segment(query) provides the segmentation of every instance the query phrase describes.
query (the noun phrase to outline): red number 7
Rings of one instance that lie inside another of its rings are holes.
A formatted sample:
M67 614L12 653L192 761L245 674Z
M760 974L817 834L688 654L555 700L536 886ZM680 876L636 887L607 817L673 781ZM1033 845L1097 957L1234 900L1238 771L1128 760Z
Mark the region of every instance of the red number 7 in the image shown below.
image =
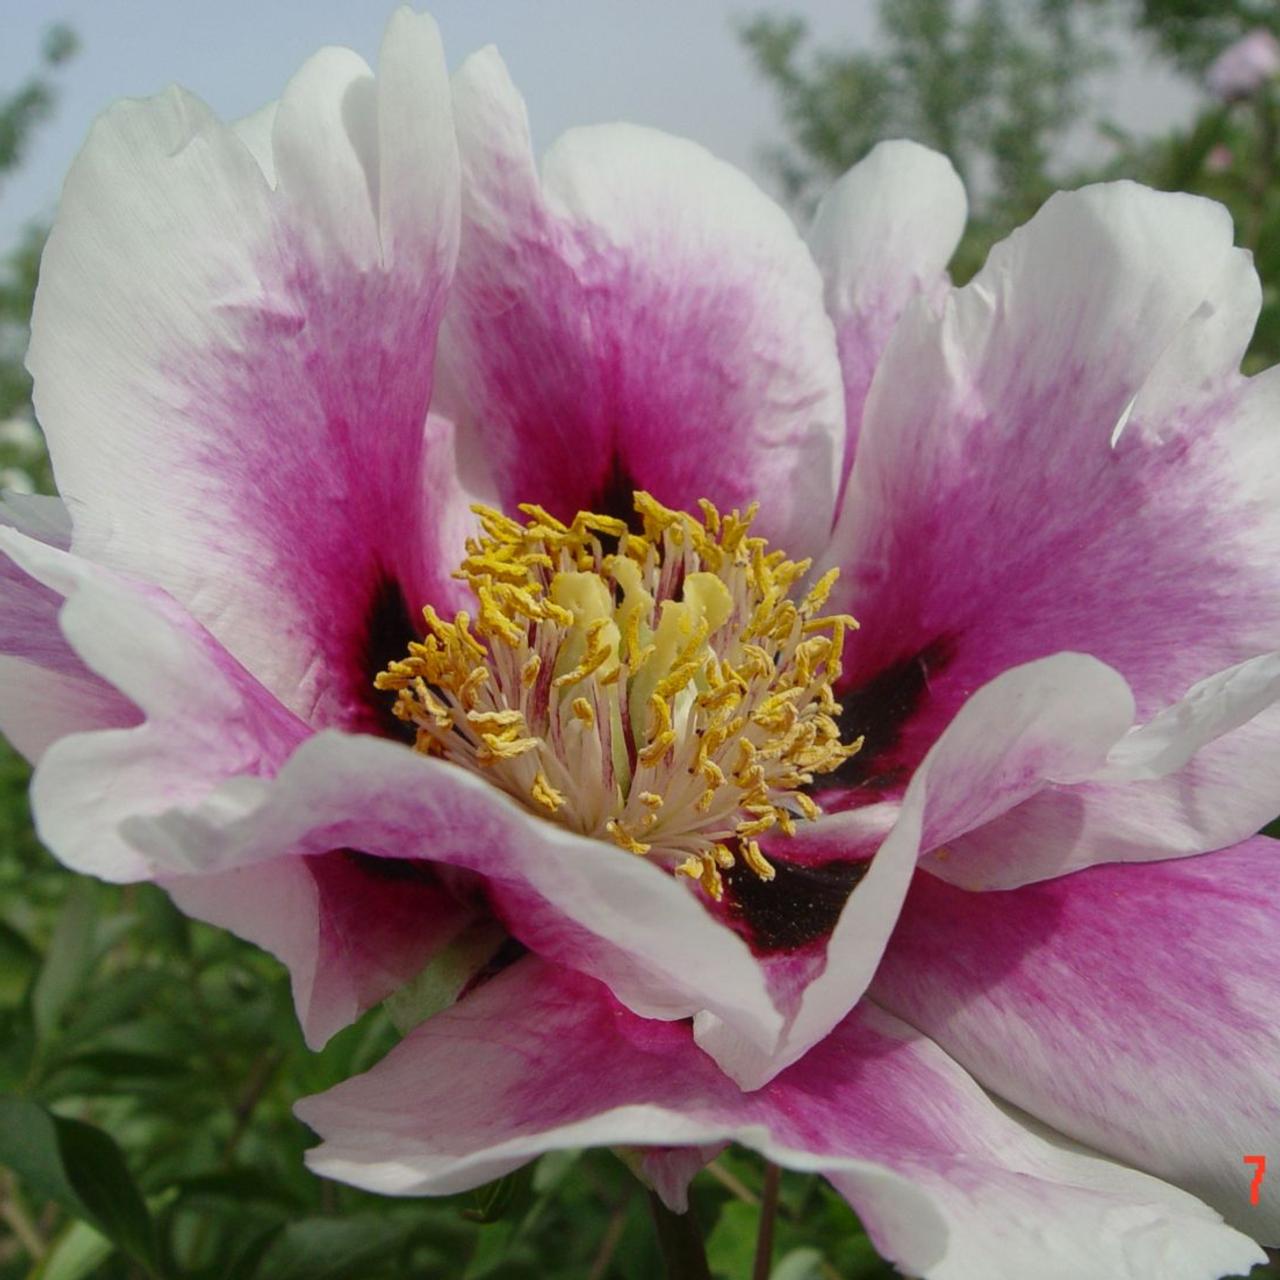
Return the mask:
M1262 1155L1246 1155L1242 1158L1244 1163L1254 1165L1255 1171L1250 1188L1250 1203L1256 1206L1259 1202L1259 1195L1261 1183L1266 1170L1266 1157Z

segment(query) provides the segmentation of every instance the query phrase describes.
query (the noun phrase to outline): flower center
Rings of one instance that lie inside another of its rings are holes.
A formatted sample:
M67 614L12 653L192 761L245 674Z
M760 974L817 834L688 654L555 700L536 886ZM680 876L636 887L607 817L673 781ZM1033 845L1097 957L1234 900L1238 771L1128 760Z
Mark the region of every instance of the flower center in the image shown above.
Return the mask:
M542 815L589 836L609 839L632 854L655 856L719 900L725 872L739 860L764 881L775 874L756 838L775 827L791 835L797 818L814 819L820 811L804 787L854 754L862 743L841 744L832 687L839 675L846 629L858 625L847 615L819 616L839 571L827 572L797 601L791 595L812 562L791 561L748 532L757 508L723 514L703 499L701 520L667 508L642 491L634 499L643 533L610 516L581 513L567 526L536 505L523 504L524 524L486 507L475 507L483 535L470 540L458 576L470 585L478 604L476 621L461 611L450 624L426 606L427 636L377 677L376 687L396 692L395 715L416 727L416 748L473 770Z

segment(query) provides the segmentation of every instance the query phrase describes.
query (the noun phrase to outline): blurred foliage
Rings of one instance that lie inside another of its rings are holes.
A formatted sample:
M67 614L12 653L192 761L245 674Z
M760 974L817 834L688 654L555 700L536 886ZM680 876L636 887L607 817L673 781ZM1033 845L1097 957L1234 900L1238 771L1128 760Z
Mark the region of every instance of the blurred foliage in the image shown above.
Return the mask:
M0 262L0 487L53 492L52 476L31 409L31 382L22 362L29 335L29 320L36 282L39 259L47 230L34 222L23 231L19 243ZM37 133L39 125L49 117L57 100L54 73L73 57L78 47L74 33L64 26L55 26L46 33L39 71L0 101L0 195L4 190L7 176L18 167Z
M989 244L1025 220L1055 187L1050 162L1087 105L1091 77L1112 63L1111 49L1104 37L1113 19L1106 0L985 0L972 4L954 0L880 0L878 41L871 49L816 49L801 18L761 15L746 23L739 33L756 66L777 93L790 144L768 156L787 196L802 210L810 209L829 184L884 138L910 138L948 154L971 192L973 223L958 258L958 274L967 277L980 263Z
M0 487L28 491L53 492L53 476L31 406L31 380L21 360L29 338L29 321L40 256L46 234L45 228L34 223L25 229L17 246L0 265Z
M1179 68L1194 75L1200 75L1220 52L1249 31L1264 27L1280 37L1280 8L1271 0L1134 0L1132 11L1136 28L1151 39L1157 49Z
M55 89L47 73L68 61L76 52L77 40L73 32L65 26L56 26L49 29L44 39L40 71L0 103L0 191L5 176L16 168L26 153L37 126L51 115L56 98Z
M558 1152L502 1184L445 1200L385 1200L312 1177L302 1161L311 1137L291 1115L292 1103L374 1063L397 1038L388 1013L376 1009L316 1055L302 1045L283 972L273 960L229 935L186 920L155 887L98 885L60 870L42 849L28 819L26 764L0 747L0 1280L405 1280L543 1280L651 1280L663 1271L645 1192L609 1152ZM1252 362L1280 355L1280 249L1274 85L1232 106L1206 101L1192 124L1158 138L1139 136L1098 114L1095 88L1116 30L1133 31L1182 73L1198 76L1221 48L1254 27L1280 23L1271 4L1193 0L976 0L883 0L879 45L865 51L816 50L798 19L758 17L741 32L754 61L777 92L791 143L772 160L798 211L810 207L825 185L885 136L911 136L951 154L974 193L975 221L954 263L957 278L970 275L993 240L1027 217L1053 187L1091 176L1129 176L1169 188L1201 191L1227 203L1260 265L1266 301ZM818 1177L783 1174L773 1280L869 1280L890 1275L847 1206ZM0 484L51 487L21 363L44 228L32 225L0 265ZM763 1172L755 1157L730 1150L694 1182L693 1203L716 1280L740 1280L752 1272ZM27 152L56 100L56 75L76 48L73 35L51 31L38 73L0 103L0 183ZM1087 174L1063 172L1063 143L1085 120L1094 120L1102 154Z

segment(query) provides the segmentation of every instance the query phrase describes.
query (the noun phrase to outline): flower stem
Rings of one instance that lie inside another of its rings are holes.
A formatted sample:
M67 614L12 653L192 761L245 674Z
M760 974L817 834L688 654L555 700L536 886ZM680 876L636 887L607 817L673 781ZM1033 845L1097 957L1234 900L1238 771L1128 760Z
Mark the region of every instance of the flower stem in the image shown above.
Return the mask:
M681 1214L674 1213L665 1206L658 1195L650 1191L649 1202L661 1253L666 1267L666 1280L711 1280L701 1233L696 1219L691 1211Z
M753 1280L768 1280L772 1267L774 1227L778 1206L780 1171L776 1164L767 1161L765 1168L753 1276Z

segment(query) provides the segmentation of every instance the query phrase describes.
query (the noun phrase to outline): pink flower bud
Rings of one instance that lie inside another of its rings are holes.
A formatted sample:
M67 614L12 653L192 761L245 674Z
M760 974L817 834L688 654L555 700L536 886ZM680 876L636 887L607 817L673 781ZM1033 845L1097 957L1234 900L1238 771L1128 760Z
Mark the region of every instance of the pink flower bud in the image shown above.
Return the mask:
M1232 151L1227 145L1220 143L1212 147L1205 158L1204 166L1207 172L1215 174L1226 173L1232 169L1234 161Z
M1228 102L1248 97L1257 91L1280 70L1280 44L1269 30L1258 28L1224 50L1211 65L1206 74L1206 84L1211 93Z

